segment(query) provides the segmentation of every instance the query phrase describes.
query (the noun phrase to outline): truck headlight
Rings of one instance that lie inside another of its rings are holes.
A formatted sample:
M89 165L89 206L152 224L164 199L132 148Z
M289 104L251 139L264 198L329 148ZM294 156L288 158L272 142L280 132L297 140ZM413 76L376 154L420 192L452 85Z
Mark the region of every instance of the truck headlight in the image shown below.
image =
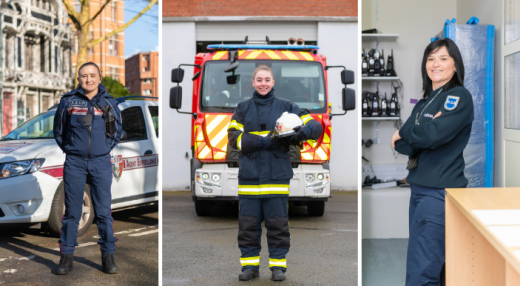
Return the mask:
M208 180L209 179L209 175L207 173L203 173L202 175L202 179L204 180Z
M222 176L218 173L213 173L211 177L213 182L218 183L220 181L221 177Z
M315 180L315 175L311 173L309 173L305 175L306 181L309 184L314 182Z
M34 160L28 160L12 162L2 163L0 165L0 179L22 175L35 172L39 170L45 160L46 159L36 159Z
M319 173L316 175L312 173L307 173L306 175L305 173L306 183L306 187L309 188L316 187L329 184L330 179L330 174L328 173Z

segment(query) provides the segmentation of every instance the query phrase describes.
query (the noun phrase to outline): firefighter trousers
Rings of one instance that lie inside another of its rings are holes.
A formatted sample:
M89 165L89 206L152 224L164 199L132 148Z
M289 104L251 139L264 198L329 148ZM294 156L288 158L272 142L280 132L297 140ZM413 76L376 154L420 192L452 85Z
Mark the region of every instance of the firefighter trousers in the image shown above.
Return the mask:
M429 188L415 185L411 185L411 194L409 212L409 237L407 257L406 286L434 286L445 285L444 265L445 263L445 190Z
M102 254L113 254L115 250L115 243L118 239L114 237L113 224L113 219L111 215L111 197L112 167L110 154L105 155L87 160L84 158L72 155L67 155L65 161L63 175L65 194L65 213L62 219L63 226L61 230L59 243L60 245L61 254L73 254L76 246L78 245L77 238L79 222L83 215L83 202L85 186L87 179L87 175L90 179L90 191L94 212L95 217L100 237L99 242Z
M288 222L288 196L267 198L244 198L244 196L239 196L239 225L238 242L241 253L241 259L242 271L249 269L258 270L260 263L261 239L262 228L261 224L264 220L267 231L267 237L269 256L269 266L271 270L277 268L285 272L287 268L285 257L289 250L290 244L290 238Z

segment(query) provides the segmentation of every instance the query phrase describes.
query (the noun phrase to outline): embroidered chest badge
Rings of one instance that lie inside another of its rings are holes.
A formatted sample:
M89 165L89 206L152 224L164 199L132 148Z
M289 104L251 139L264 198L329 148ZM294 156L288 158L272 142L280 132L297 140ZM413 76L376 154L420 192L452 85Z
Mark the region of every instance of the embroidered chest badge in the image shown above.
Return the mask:
M448 96L444 105L444 107L447 111L451 111L457 108L458 105L460 101L460 97L456 96L448 95Z

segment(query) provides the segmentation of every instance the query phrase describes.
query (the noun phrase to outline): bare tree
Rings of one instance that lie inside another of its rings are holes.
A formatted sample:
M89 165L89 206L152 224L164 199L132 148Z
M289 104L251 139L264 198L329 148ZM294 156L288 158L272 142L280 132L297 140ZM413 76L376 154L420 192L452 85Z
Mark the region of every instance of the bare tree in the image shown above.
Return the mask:
M146 0L150 4L133 18L122 26L116 29L102 37L97 39L92 39L90 36L90 25L101 13L112 0L105 0L105 2L92 18L90 18L90 6L91 0L78 0L81 4L81 8L80 12L77 12L68 0L61 0L66 8L69 17L76 28L78 41L78 50L76 72L77 74L77 68L88 61L88 53L91 48L100 43L101 43L114 35L124 30L139 18L154 5L159 2L156 0Z

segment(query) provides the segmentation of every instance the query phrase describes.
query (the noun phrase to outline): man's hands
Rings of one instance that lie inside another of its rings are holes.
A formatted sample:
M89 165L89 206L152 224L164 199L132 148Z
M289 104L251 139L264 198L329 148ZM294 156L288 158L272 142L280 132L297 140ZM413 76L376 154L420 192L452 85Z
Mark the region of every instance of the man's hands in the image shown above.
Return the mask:
M298 126L293 129L294 130L296 131L296 134L290 137L291 142L294 142L295 145L297 145L297 143L305 141L309 139L308 137L309 137L305 131L305 127L299 126Z
M400 135L399 134L399 130L396 130L392 136L392 137L391 141L392 139L391 145L392 143L392 148L396 149L395 148L395 142L400 139L401 139Z

